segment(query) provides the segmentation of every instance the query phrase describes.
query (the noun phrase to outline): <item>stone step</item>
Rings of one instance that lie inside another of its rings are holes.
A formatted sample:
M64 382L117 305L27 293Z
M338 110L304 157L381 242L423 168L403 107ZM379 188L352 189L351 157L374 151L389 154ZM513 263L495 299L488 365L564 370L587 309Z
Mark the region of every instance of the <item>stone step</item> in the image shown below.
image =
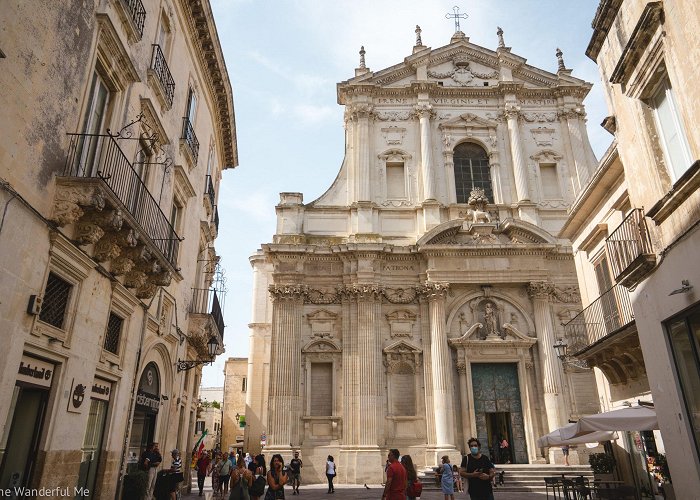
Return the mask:
M593 476L591 468L585 465L568 466L553 464L497 464L495 470L505 472L504 485L496 487L494 491L511 492L545 492L544 478L564 475L568 477L581 476L585 477L592 482ZM435 480L436 468L426 468L418 471L418 475L423 483L426 490L435 491L440 490L440 486Z

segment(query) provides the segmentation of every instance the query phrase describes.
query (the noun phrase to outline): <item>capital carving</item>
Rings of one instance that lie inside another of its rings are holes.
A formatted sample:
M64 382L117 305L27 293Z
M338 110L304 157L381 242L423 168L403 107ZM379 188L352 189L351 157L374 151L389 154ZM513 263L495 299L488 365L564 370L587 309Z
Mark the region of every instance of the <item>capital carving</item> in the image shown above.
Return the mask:
M354 296L355 298L360 299L375 300L380 299L384 288L377 284L353 284L345 286L346 292Z
M466 374L466 363L462 361L463 362L458 362L456 366L458 374L463 375L461 374Z
M424 118L433 119L437 116L433 108L430 104L417 104L413 106L413 115L419 118Z
M428 298L429 300L444 299L446 296L450 286L449 283L443 282L425 282L417 286L418 291L424 298Z
M355 104L347 105L345 115L346 119L355 120L362 119L375 118L374 106L370 104L366 103L359 103Z
M518 119L521 115L521 108L517 104L509 103L505 105L504 113L507 119Z
M534 281L529 283L527 290L529 296L534 299L548 299L553 290L554 287L552 283L544 281Z
M303 300L306 296L309 288L305 285L280 285L272 284L268 289L274 300Z

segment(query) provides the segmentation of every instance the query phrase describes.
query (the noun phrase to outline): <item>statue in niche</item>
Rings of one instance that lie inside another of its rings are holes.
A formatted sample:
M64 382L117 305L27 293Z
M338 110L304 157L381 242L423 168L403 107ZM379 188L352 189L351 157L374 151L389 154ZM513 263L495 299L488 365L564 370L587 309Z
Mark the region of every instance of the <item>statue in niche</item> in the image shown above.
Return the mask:
M498 312L495 306L492 302L488 302L484 305L483 322L483 329L485 330L485 334L482 338L492 339L498 337L504 340L505 335L500 332L498 326Z

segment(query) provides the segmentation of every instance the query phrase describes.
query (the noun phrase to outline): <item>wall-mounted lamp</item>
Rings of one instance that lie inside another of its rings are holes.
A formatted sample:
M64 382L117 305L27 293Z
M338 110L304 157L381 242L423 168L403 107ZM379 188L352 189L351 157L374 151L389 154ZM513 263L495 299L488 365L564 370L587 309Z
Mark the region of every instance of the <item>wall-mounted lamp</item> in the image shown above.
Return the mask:
M219 344L218 340L216 336L212 336L209 340L207 344L208 352L210 359L206 360L178 360L177 365L177 369L178 373L184 371L188 370L202 364L213 363L215 357L218 349Z
M689 284L689 280L682 280L681 283L682 284L681 288L676 289L669 293L669 297L670 296L677 294L686 293L690 292L693 288L693 286Z
M568 349L568 345L562 338L558 338L556 342L553 346L558 358L562 361L563 364L567 364L582 369L588 369L590 368L586 362L577 359L569 355L567 351Z

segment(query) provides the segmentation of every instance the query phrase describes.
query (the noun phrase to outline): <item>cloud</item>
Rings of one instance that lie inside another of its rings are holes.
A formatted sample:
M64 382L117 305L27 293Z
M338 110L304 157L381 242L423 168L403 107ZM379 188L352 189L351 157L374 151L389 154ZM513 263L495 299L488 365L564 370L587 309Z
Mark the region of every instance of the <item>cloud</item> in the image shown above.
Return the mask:
M334 84L329 80L316 75L301 72L295 67L289 68L257 51L253 50L245 53L252 60L275 75L290 83L299 91L305 94L310 95L326 89Z

